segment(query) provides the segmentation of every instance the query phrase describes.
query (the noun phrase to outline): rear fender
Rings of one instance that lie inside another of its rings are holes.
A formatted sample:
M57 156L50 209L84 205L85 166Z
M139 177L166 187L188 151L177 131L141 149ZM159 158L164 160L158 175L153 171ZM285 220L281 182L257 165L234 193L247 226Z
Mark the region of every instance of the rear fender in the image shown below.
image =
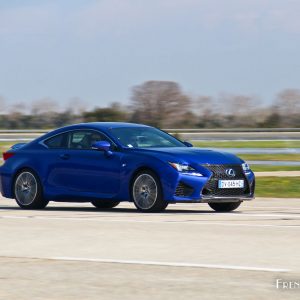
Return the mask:
M26 145L28 144L26 143L16 143L18 144L14 144L13 147L12 145L10 149L13 150L17 150L25 146Z

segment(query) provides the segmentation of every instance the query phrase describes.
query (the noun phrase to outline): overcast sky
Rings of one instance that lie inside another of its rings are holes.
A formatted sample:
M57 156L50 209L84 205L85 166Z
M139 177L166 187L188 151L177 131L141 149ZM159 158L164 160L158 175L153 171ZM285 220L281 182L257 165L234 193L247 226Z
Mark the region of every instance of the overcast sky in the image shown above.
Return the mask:
M71 97L80 97L91 105L105 106L114 101L119 101L125 103L129 101L131 87L147 80L171 80L180 83L184 91L193 95L210 95L215 96L221 93L241 93L260 96L264 101L271 101L279 91L285 88L300 88L300 0L294 0L101 0L97 1L89 0L0 0L0 94L9 104L49 97L62 103L67 103Z

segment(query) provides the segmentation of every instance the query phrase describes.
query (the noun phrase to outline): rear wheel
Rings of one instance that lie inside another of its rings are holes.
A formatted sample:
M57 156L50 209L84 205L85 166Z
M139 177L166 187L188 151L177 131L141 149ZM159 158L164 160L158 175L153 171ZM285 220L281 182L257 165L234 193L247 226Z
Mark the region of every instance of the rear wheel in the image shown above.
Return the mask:
M229 212L234 210L238 208L242 202L243 201L239 201L239 202L219 203L208 203L211 208L218 212Z
M143 212L158 212L164 210L168 206L168 202L164 201L162 194L162 191L159 179L157 177L153 172L149 170L139 172L135 177L131 189L132 198L137 209Z
M46 207L48 203L43 197L42 192L42 187L39 179L37 175L32 171L28 169L24 169L17 175L14 184L14 193L16 201L19 206L24 209L41 209Z
M116 201L104 200L100 200L96 201L93 201L91 202L96 208L101 209L109 209L117 206L120 202Z

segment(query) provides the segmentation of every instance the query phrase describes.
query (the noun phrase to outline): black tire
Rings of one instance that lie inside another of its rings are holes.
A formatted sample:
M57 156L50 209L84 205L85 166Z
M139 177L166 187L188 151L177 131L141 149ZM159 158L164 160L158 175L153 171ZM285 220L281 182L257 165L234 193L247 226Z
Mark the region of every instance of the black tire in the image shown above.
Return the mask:
M144 170L138 173L137 173L132 182L131 189L131 197L137 209L142 212L160 212L164 210L168 206L168 202L163 199L163 195L160 181L155 173L149 170Z
M217 212L229 212L234 210L238 208L242 202L243 201L240 201L238 202L219 203L208 203L210 207L216 211Z
M91 202L96 208L101 209L110 209L115 207L121 202L116 201L106 200L94 200L96 201L91 201Z
M18 205L23 209L42 209L46 207L49 201L45 200L43 197L43 191L41 183L39 177L32 170L28 169L24 169L19 172L15 178L13 188L15 199Z

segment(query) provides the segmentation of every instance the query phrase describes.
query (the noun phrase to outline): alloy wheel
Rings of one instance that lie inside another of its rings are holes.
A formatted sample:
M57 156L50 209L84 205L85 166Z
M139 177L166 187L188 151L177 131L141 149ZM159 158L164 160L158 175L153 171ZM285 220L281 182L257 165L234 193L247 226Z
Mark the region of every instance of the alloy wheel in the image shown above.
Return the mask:
M133 198L137 206L142 209L145 210L151 209L152 206L155 205L158 193L158 188L155 179L149 174L141 174L136 178L134 183L133 186Z
M29 205L33 203L37 194L38 188L36 179L32 173L28 172L22 172L17 178L15 184L15 195L17 200L23 205Z

